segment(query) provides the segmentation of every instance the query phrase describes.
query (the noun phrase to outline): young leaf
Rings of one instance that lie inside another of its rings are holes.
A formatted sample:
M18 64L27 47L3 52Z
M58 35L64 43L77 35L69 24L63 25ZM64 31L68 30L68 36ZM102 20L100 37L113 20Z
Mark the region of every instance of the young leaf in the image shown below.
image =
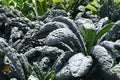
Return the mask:
M55 76L55 72L53 71L51 71L47 76L45 79L46 80L54 80Z
M24 0L11 0L17 3L17 6L18 4L21 8L22 7L24 2L22 1Z
M31 65L28 61L26 56L22 54L18 56L20 57L19 58L22 65L23 69L24 70L26 75L24 75L28 78L30 74L34 73L33 72L33 69Z
M85 29L85 37L87 48L87 52L89 53L94 43L96 32L95 30L91 29Z
M3 6L7 8L11 5L9 5L9 0L1 0L0 1L2 1L2 5L5 5Z
M120 4L120 0L114 0L117 5L119 5Z
M112 28L113 24L114 23L110 23L104 26L104 27L97 31L96 38L95 39L95 43L93 44L96 44L98 39L104 34L110 30Z
M63 2L65 0L53 0L53 2L57 3L58 2Z
M85 7L85 8L91 10L91 11L96 13L97 11L97 9L93 6L89 4L86 6Z
M90 4L94 6L99 8L100 7L100 3L99 5L98 1L95 0L90 3Z
M37 0L41 3L45 0Z
M45 76L42 70L42 69L39 64L34 62L33 64L33 68L36 73L36 74L39 79L40 80L45 80Z
M93 45L95 38L96 32L96 28L92 21L90 19L86 19L82 18L84 19L79 20L79 23L81 23L83 27L79 27L81 28L79 29L86 43L87 53L90 52L91 48Z

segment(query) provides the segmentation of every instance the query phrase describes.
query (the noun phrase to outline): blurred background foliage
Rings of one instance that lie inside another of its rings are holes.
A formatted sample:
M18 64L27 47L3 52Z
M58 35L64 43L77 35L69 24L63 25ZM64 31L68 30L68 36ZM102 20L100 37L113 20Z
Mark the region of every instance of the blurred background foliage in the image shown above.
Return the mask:
M115 19L118 15L119 17L120 8L119 10L120 4L120 0L0 0L0 4L4 6L6 8L13 8L19 10L24 14L22 15L32 20L33 19L37 19L47 11L50 9L63 9L67 12L69 12L73 19L79 12L79 11L78 7L81 5L85 7L84 8L87 10L90 10L93 14L97 14L98 15L102 18L105 17L109 17L109 19L113 19L114 22L115 20Z

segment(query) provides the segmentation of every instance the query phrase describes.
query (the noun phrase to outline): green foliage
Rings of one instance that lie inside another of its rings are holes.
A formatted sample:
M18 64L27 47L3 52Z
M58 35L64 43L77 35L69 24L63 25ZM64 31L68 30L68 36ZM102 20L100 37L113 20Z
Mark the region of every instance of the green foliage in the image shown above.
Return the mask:
M40 16L44 14L49 8L50 10L52 6L52 8L56 8L59 9L57 8L63 9L70 13L71 17L74 18L75 18L75 17L79 11L78 8L81 4L82 5L87 9L93 12L93 14L97 14L101 17L105 17L107 16L114 21L117 19L115 18L119 18L116 16L119 16L120 8L119 10L120 5L120 1L118 0L0 0L0 4L7 8L11 7L16 9L21 10L24 15L25 16L32 20L33 19L38 19L38 16ZM27 6L26 4L27 2Z
M100 8L100 1L98 0L93 0L93 1L89 3L89 4L84 7L87 9L88 9L93 12L93 14L97 13L99 8Z
M33 65L30 64L27 59L25 55L19 55L20 59L21 62L25 73L27 73L25 75L28 80L30 79L31 80L35 79L36 80L54 80L55 76L55 72L54 71L50 71L47 75L46 77L44 73L45 72L43 72L41 67L40 67L39 63L35 62L34 61Z
M64 2L64 0L53 0L53 2Z
M109 30L113 27L113 23L108 23L110 24L107 24L99 30L97 32L95 40L95 43L97 43L97 40L101 38L105 33L109 32Z
M88 10L88 9L94 13L92 14L97 14L101 17L100 18L108 16L109 18L115 20L113 19L119 20L115 18L119 15L120 10L119 8L120 4L120 1L118 0L79 0L1 0L0 3L0 4L5 5L3 6L7 8L11 7L11 8L20 10L23 14L25 18L26 17L32 20L35 19L37 19L50 9L53 9L60 8L64 9L71 14L72 18L75 18L77 13L79 12L78 8L81 4L82 5ZM76 34L78 38L73 39L74 37L67 33L68 34L64 33L66 30L65 28L64 30L62 33L57 30L56 31L53 35L51 35L56 37L58 34L58 38L56 39L62 38L59 40L66 39L65 43L66 41L70 39L71 39L71 42L70 47L72 48L76 47L75 48L81 49L80 51L76 49L76 51L83 53L87 54L85 55L90 55L91 50L97 43L98 45L100 41L104 34L105 34L111 30L113 26L113 23L111 22L103 24L97 28L92 21L91 19L90 22L86 20L85 23L83 19L80 20L83 21L82 26L78 27L77 28L75 24L74 26L74 20L73 22L65 18L66 19L59 18L59 21L65 23L65 25L69 26L72 31ZM13 48L7 49L6 47L7 53L8 51L7 55L15 67L16 70L19 77L20 76L22 80L22 77L21 76L25 76L25 78L23 80L45 80L54 80L56 75L54 71L48 72L48 74L46 74L43 72L41 67L39 63L35 62L34 61L31 65L28 61L25 55L24 54L19 56L13 54L18 53L11 49ZM117 66L113 67L110 71L113 73L120 75L119 72L118 67L119 69L119 63ZM3 61L4 55L0 54L0 59L2 59ZM59 37L58 33L58 31L61 36L63 33L63 37ZM118 15L114 14L116 11L118 14ZM53 39L51 39L51 41L53 40L53 44L55 43ZM60 4L60 6L57 6L57 4ZM51 44L51 42L48 41L49 44ZM117 48L120 49L119 45ZM72 43L74 45L71 47ZM21 65L16 65L19 63ZM78 40L76 43L75 40ZM79 32L77 29L79 28ZM80 48L84 48L83 50ZM64 25L63 23L62 27ZM60 31L62 30L60 29L59 29ZM64 36L67 35L67 37ZM18 72L22 71L21 72L21 73ZM99 52L101 51L96 51ZM20 74L23 73L25 74ZM52 32L50 33L52 34ZM96 59L98 59L97 57ZM103 58L102 60L104 60ZM20 66L20 70L19 68ZM47 40L46 41L47 43ZM101 50L102 52L102 49ZM8 54L9 53L11 54ZM99 56L99 53L98 54Z
M45 77L45 76L42 70L42 69L38 63L33 63L33 68L35 72L37 75L35 76L37 76L39 80L43 80L41 79L46 80L44 79Z
M5 8L8 8L9 6L9 0L0 0L0 2L3 6L4 5Z
M119 17L120 13L119 15L120 11L120 8L119 10L120 4L120 0L93 0L93 1L89 3L89 4L85 6L85 8L91 11L92 11L93 14L96 14L102 18L107 17L111 20L114 21L116 21L120 19Z
M17 9L21 11L22 11L23 15L32 20L32 19L36 18L34 19L38 19L38 16L40 16L44 14L48 9L50 9L53 4L63 2L63 0L1 0L0 3L2 5L6 8L10 8L11 7L15 9Z
M90 10L95 13L97 12L97 9L93 6L89 4L86 6L85 7L85 8Z
M43 15L46 11L52 7L53 8L58 8L56 9L60 8L66 10L68 12L70 12L71 16L74 18L77 14L79 11L78 12L78 7L81 5L86 5L91 1L93 0L1 0L0 3L2 5L7 8L12 7L16 9L21 10L24 15L25 16L30 19L38 19L38 15L39 16ZM90 6L92 10L96 12L95 8L94 7L89 5ZM94 2L93 4L95 4Z
M94 0L67 0L65 6L64 4L66 11L70 12L70 16L71 14L72 18L75 18L79 11L78 8L80 5L84 5L84 6L88 4L90 2Z
M120 0L114 0L116 4L120 6Z
M94 25L92 26L90 27L92 28L86 27L91 25L94 23L89 23L89 21L86 22L82 24L84 25L80 27L79 30L79 31L82 35L86 44L87 53L85 54L89 54L91 50L94 45L98 44L98 43L100 39L105 33L109 32L112 27L113 27L113 23L111 23L111 22L98 29L96 27L96 30Z
M45 78L45 80L54 80L55 78L55 73L56 72L52 71L49 73L48 74Z
M90 29L86 28L83 26L83 29L79 29L82 30L79 32L82 32L82 35L86 43L87 53L88 55L88 51L89 53L93 45L95 40L94 41L96 32L94 29Z

